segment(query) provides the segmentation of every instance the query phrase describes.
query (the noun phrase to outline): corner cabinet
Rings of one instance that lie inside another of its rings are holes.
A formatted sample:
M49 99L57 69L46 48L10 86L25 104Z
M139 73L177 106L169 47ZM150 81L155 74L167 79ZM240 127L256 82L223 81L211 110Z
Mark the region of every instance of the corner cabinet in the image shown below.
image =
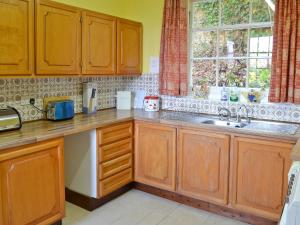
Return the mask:
M293 145L289 143L279 142L268 140L259 140L250 138L236 137L234 140L232 160L232 203L233 207L242 211L274 220L278 220L280 216L284 203L288 184L287 185L288 180L287 176L291 163L290 156Z
M135 125L135 181L153 186L159 188L171 191L175 191L176 167L176 128L162 125L142 122L136 122Z
M230 136L221 134L197 130L179 129L178 138L178 155L177 159L178 163L178 192L182 194L190 197L215 203L225 205L228 203L228 188L229 158Z
M80 9L51 1L43 0L37 0L36 3L36 74L54 74L58 75L71 74L81 74L81 15Z
M34 27L34 0L0 0L0 75L28 75L33 73L33 69Z
M142 24L137 22L132 21L123 19L118 19L117 22L117 74L142 74L142 37Z
M116 17L109 16L103 14L86 11L82 13L83 20L82 31L82 74L115 74L116 70Z
M63 138L60 138L12 149L4 150L0 152L0 224L13 225L38 224L51 224L63 218L64 214L64 195L63 142Z

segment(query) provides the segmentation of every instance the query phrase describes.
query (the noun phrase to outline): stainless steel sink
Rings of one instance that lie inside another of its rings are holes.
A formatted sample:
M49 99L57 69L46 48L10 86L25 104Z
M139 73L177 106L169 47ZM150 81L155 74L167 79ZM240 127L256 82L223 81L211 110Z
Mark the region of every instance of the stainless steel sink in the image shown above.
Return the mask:
M245 127L248 124L241 122L232 122L228 121L216 120L206 120L201 123L206 124L210 124L220 126L230 127L241 128Z
M291 135L294 135L297 131L299 127L299 125L295 124L285 123L266 121L255 121L255 120L253 121L245 127L246 129L251 130L257 130L275 133Z
M288 123L274 122L268 121L252 120L251 123L230 121L231 122L221 120L216 116L205 115L201 114L194 113L178 112L163 112L161 118L161 119L166 120L172 120L191 123L194 124L208 124L217 126L228 127L232 128L245 129L251 131L259 131L275 133L275 134L294 135L297 131L300 125Z

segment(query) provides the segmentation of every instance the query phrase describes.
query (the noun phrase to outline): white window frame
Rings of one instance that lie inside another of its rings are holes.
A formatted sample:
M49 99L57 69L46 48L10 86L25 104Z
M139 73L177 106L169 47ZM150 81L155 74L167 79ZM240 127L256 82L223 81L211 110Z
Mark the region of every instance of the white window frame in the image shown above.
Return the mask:
M189 0L189 59L189 74L190 92L192 95L193 82L193 78L192 74L193 72L192 68L194 60L216 60L217 65L216 74L216 85L212 87L218 87L219 75L219 65L221 60L225 60L232 59L232 60L239 59L243 59L247 60L247 68L246 72L247 74L246 83L246 87L240 87L243 88L249 88L249 77L250 59L271 59L271 56L267 57L266 56L262 57L256 57L250 56L250 33L251 29L256 28L270 28L273 30L274 26L274 22L265 22L253 23L233 25L221 25L222 14L221 5L222 0L217 0L219 4L218 21L218 27L200 28L193 28L193 3L195 2L204 1L202 0ZM239 30L242 29L248 29L248 35L247 56L239 57L234 56L229 58L227 57L219 57L219 47L220 41L219 39L221 31L234 30ZM193 50L192 48L194 31L202 31L204 32L213 31L217 32L216 57L203 57L193 58ZM250 0L250 20L248 21L252 21L252 0Z

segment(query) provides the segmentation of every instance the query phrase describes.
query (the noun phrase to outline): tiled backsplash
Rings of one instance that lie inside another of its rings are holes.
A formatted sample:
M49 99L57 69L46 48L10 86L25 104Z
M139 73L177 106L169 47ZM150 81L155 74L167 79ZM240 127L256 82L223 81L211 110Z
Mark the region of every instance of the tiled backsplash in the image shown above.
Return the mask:
M140 90L146 90L147 94L153 95L157 95L159 90L159 78L157 74L145 74L142 76L112 76L90 77L73 77L39 78L16 78L0 79L0 108L4 107L7 105L15 107L21 112L22 118L25 121L41 119L43 115L34 108L28 104L30 98L35 98L37 106L41 108L44 97L55 96L69 96L74 100L76 113L82 112L82 82L87 81L96 82L98 86L98 109L115 107L115 96L117 91L122 90L129 90L133 91ZM217 114L217 110L219 106L225 106L230 108L233 113L239 108L240 103L234 103L206 100L196 99L192 96L184 97L178 97L162 96L162 108L172 110L193 112L202 113ZM300 122L300 105L290 104L276 104L267 103L263 104L248 104L252 111L252 117L260 119L264 119L284 121L295 122Z
M158 88L154 90L151 87L155 88L159 86L151 75L149 76L144 76L140 77L136 76L112 76L90 77L66 77L44 78L16 78L0 79L0 109L9 106L16 107L21 114L23 121L37 120L42 118L43 114L36 109L29 105L29 98L35 98L37 107L42 108L43 100L44 97L60 96L70 96L73 101L74 99L75 107L75 112L78 113L82 112L82 82L88 81L97 83L98 98L97 100L98 109L101 109L115 107L115 96L117 91L131 89L129 90L143 89L143 90L147 89L149 94L157 94Z

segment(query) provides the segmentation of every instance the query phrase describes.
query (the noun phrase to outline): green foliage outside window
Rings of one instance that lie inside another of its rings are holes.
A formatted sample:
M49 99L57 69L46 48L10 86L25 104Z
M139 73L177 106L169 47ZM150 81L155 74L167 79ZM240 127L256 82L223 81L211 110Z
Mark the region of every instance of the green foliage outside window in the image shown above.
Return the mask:
M192 24L193 30L192 49L192 55L193 59L192 66L193 85L204 85L204 83L210 86L223 86L221 85L244 87L257 88L268 88L270 83L270 76L271 70L269 61L272 51L272 30L274 13L265 0L200 0L193 3L193 20ZM262 64L250 62L250 58L266 58L266 63ZM252 41L254 43L258 42L257 46L253 46ZM265 49L266 45L270 47Z

